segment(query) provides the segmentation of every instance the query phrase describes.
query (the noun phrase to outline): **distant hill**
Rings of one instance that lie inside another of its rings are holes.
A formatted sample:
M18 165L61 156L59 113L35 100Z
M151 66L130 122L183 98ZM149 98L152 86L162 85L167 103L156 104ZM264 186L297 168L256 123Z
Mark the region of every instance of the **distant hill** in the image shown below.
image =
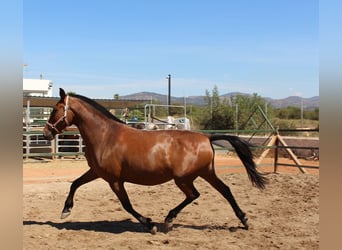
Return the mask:
M296 96L292 96L282 99L273 99L268 97L264 97L273 107L278 108L282 108L286 107L291 106L301 107L302 101L304 109L311 109L319 107L319 96L308 98L304 98ZM167 103L167 95L160 94L152 92L141 92L137 93L123 96L120 96L120 99L141 100L147 100L145 101L155 100L159 101L165 104ZM186 99L186 103L189 105L205 105L204 96L188 96ZM240 95L249 95L249 94L237 92L232 92L220 96L221 98L225 98L229 99L233 96ZM178 103L176 104L184 103L184 97L175 97L171 96L171 103Z
M264 99L268 100L271 105L276 108L281 108L291 106L301 107L303 101L303 106L306 110L307 109L319 107L319 96L317 96L309 98L303 98L296 96L291 96L283 99L276 99L266 98Z

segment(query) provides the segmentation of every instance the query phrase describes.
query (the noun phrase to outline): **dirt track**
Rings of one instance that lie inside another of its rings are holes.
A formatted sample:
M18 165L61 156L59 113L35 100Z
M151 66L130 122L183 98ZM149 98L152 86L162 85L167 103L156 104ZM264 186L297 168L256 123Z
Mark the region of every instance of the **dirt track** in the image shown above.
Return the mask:
M216 161L218 175L231 189L240 207L246 212L249 219L250 230L239 229L240 223L229 205L218 192L201 179L195 180L195 185L202 195L180 213L174 222L174 229L166 234L159 231L155 236L145 232L142 226L122 208L118 200L104 181L98 180L81 187L76 194L74 207L71 216L64 220L59 219L71 181L87 170L86 161L63 161L57 160L46 163L24 163L23 170L23 249L190 249L318 249L319 245L319 179L317 170L311 170L309 174L301 174L297 168L279 168L280 174L268 174L270 182L265 191L260 191L252 186L243 168L236 166L241 164L238 159L227 157L217 157ZM162 185L149 187L126 184L127 191L136 210L152 219L161 231L163 226L162 222L170 209L176 206L184 197L180 190L171 182ZM274 170L270 167L262 167L263 171L270 173Z

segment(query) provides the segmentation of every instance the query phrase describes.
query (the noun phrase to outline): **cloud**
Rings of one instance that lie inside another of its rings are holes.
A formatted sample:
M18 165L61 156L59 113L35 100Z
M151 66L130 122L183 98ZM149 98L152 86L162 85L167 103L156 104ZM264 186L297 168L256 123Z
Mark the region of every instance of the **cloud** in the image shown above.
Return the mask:
M292 88L289 88L290 95L293 96L297 96L301 97L303 95L302 92L300 92L291 87Z

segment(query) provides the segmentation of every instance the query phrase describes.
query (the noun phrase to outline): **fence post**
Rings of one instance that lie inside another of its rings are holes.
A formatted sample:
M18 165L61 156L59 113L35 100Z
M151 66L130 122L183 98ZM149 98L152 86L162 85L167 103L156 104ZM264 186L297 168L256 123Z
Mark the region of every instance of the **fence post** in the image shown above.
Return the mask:
M55 159L57 154L56 155L58 148L57 150L58 144L58 133L55 137L55 141L54 139L52 144L51 142L52 151L53 155L52 153L52 159Z
M278 163L278 156L279 150L278 148L279 144L279 140L277 136L275 143L274 160L274 173L277 173Z
M305 169L301 167L301 163L299 161L297 157L293 152L291 149L281 137L278 133L277 137L280 142L285 148L285 149L288 153L299 169L302 173L306 173L306 170Z
M78 154L75 155L75 158L78 159L80 158L79 155L81 151L81 147L80 143L81 143L80 137L79 135L77 140L78 144L78 148L77 146L78 150Z
M29 134L26 134L25 138L26 144L26 161L29 157L28 158L30 147L29 142L30 144L29 137L30 137Z
M80 143L80 153L83 153L83 139L81 135L79 135Z
M275 134L274 134L271 139L267 146L266 150L264 150L264 151L260 156L256 163L257 165L261 163L261 162L266 156L270 150L272 146L274 146L275 143L277 139L277 135Z

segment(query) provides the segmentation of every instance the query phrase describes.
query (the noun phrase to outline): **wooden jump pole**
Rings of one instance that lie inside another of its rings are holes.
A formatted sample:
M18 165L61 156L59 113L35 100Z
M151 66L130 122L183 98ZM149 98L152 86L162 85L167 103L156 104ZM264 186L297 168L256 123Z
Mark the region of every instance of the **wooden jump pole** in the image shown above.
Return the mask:
M256 163L257 165L261 163L261 162L267 155L271 149L272 145L273 147L277 139L277 135L276 134L272 136L270 141L267 146L266 150L264 150L259 158Z
M275 150L274 170L275 173L277 171L278 163L278 149L279 141L285 148L286 152L290 155L291 159L295 162L296 165L302 173L307 173L305 169L302 166L302 165L296 156L293 152L288 146L287 144L279 134L277 130L274 135L272 137L270 141L267 146L266 151L265 149L259 158L256 162L257 165L261 163L261 162L266 156L269 152L272 146L276 145Z
M302 173L307 173L305 169L300 166L303 164L301 164L296 156L290 148L288 148L288 146L281 136L279 134L277 135L278 139L283 146L285 147L285 149L288 153L299 169Z

